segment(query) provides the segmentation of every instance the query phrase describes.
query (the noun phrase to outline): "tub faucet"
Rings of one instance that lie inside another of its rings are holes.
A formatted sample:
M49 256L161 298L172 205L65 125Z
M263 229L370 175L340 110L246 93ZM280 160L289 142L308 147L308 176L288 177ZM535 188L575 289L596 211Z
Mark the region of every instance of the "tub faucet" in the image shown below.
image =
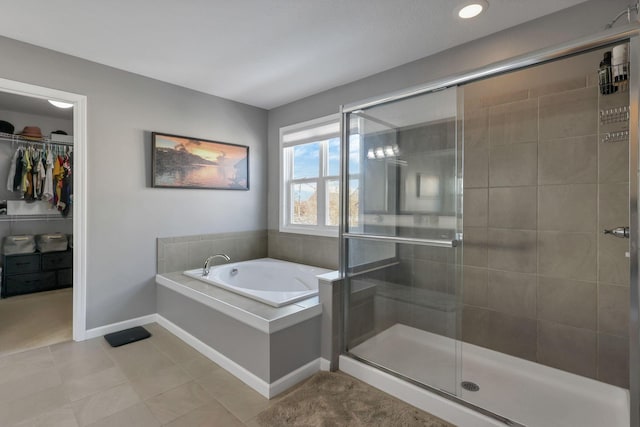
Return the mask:
M225 254L214 254L216 255L209 256L205 261L203 269L203 276L207 276L209 274L211 261L216 258L218 257L222 258L226 260L226 262L230 262L231 261L229 256Z

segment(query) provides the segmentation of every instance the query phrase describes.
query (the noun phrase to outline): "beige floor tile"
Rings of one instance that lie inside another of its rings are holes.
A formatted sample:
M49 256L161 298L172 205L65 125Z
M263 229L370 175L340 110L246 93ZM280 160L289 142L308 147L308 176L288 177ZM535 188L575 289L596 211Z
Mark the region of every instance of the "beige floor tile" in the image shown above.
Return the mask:
M56 344L50 346L51 353L56 364L61 365L76 361L84 360L105 354L104 350L100 343L103 338L94 339L78 342L70 341Z
M30 350L0 358L0 383L3 383L27 376L46 369L53 369L54 366L53 359L48 347L38 349Z
M222 368L217 364L200 354L196 358L180 364L180 365L192 378L197 379L202 376L207 374L212 371L217 370Z
M244 424L229 412L219 403L215 401L192 411L165 425L168 427L244 427Z
M150 340L160 351L176 363L183 363L197 358L200 354L200 353L175 336L165 330L165 333L157 333L152 336Z
M142 402L137 404L100 420L95 423L90 424L90 427L158 427L161 425L155 418L146 405Z
M26 421L17 424L16 427L79 427L73 411L69 405L46 413Z
M72 403L73 409L80 426L85 426L130 407L140 402L139 396L129 384L122 384Z
M257 420L257 416L256 416L247 421L244 422L245 427L261 427Z
M161 352L148 340L145 340L118 347L104 347L107 353L117 364L129 379L152 374L158 370L172 366L174 362Z
M198 382L235 416L243 422L252 418L265 409L269 407L270 401L226 371L221 369L210 373L198 379Z
M166 368L161 369L149 375L139 377L131 378L130 383L143 400L155 396L184 384L193 379L178 365L173 365Z
M57 371L54 369L44 368L46 369L37 371L25 376L8 381L0 383L0 402L8 402L14 400L26 398L33 394L62 384L62 381Z
M31 394L28 398L9 401L0 402L0 414L2 414L2 426L12 426L21 422L35 418L52 411L68 405L69 401L62 386L57 386Z
M9 354L71 340L72 336L72 288L54 291L38 293L8 298L0 300L0 349L0 355Z
M90 374L84 376L65 379L64 386L71 401L76 401L126 382L127 378L118 367L114 366L109 368Z
M73 358L70 362L61 364L60 365L56 364L57 369L65 382L78 379L101 372L107 369L116 367L115 362L103 351L96 352L80 359L78 358Z
M161 423L165 424L174 420L183 415L212 401L213 398L202 386L195 382L190 382L147 400L145 402L154 415Z

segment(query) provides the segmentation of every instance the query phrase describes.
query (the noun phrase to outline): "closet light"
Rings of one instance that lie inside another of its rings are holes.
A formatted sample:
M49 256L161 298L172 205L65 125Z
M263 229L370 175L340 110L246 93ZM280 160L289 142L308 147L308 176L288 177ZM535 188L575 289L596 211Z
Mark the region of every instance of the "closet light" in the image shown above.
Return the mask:
M67 109L73 107L73 105L74 104L65 102L52 100L48 100L48 102L58 108L65 109Z
M488 3L484 1L475 1L475 2L468 4L464 6L458 10L458 16L463 19L469 19L477 16L481 13L488 7Z

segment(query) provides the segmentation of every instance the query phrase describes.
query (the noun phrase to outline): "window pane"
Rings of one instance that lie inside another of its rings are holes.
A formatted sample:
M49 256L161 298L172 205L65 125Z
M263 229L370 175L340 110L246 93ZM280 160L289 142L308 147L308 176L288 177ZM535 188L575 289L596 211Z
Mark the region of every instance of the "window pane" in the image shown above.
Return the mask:
M355 174L359 173L360 169L360 134L353 134L349 136L349 174Z
M349 206L349 229L351 230L357 228L359 225L359 179L349 179L349 196L348 200Z
M296 183L291 185L291 199L292 205L291 224L317 225L317 183Z
M320 150L321 146L320 142L302 144L292 147L294 151L293 158L293 179L308 178L314 178L319 176L319 166Z
M335 176L339 175L340 167L340 138L333 138L328 141L328 157L327 161L328 167L328 176Z
M326 192L327 190L326 201L327 210L326 217L326 225L331 226L338 226L340 218L339 213L340 194L339 189L339 180L328 180L326 184Z

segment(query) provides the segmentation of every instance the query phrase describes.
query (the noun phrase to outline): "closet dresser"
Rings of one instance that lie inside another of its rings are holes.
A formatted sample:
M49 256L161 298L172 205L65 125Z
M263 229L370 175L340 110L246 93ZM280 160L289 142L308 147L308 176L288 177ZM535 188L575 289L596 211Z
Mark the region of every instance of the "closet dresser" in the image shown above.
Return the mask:
M5 298L18 295L71 287L73 282L72 268L73 264L73 248L66 251L9 255L3 255L2 279L0 297Z

